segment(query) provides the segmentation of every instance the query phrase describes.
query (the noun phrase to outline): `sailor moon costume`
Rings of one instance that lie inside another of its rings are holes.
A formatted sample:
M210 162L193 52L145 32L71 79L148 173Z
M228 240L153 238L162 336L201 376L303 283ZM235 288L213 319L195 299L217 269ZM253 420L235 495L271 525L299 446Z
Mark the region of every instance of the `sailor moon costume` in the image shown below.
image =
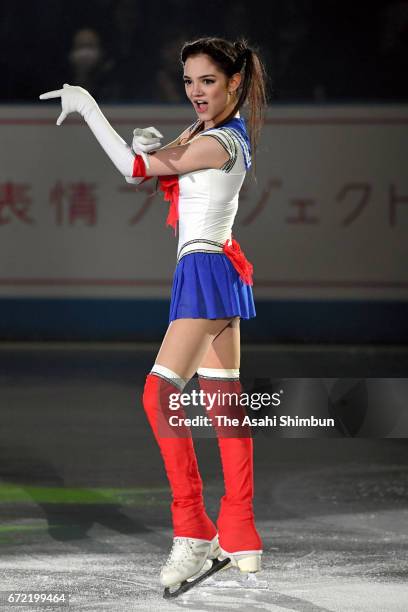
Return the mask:
M217 425L219 416L242 423L245 412L237 399L227 403L216 401L211 405L212 422L217 436L224 477L225 493L222 497L216 527L207 514L204 505L202 482L194 450L190 427L176 427L176 431L169 427L171 414L169 399L176 390L182 391L186 382L166 367L155 363L146 380L143 395L143 406L161 452L172 492L173 548L160 576L161 582L167 588L181 582L180 590L186 588L186 582L206 559L230 560L231 564L244 572L259 572L262 542L254 522L253 442L250 429L241 425L234 428ZM252 290L253 267L232 235L232 228L238 206L238 195L251 161L251 151L244 118L236 117L216 128L210 128L199 133L194 138L209 136L216 138L229 153L229 160L219 169L204 169L183 174L159 177L160 186L170 204L166 223L179 232L176 267L172 286L169 321L181 318L201 318L212 319L238 316L248 319L256 316ZM197 372L199 385L205 397L240 397L239 369L198 368ZM135 158L134 178L143 175L144 168L140 157ZM181 408L178 415L186 416Z
M226 431L216 426L224 476L225 494L222 498L216 526L205 511L201 476L199 472L190 430L185 426L176 433L168 430L169 397L176 391L182 391L186 382L164 366L155 363L146 380L141 401L162 454L173 497L171 505L174 535L172 552L161 572L161 582L167 587L188 579L204 567L207 560L224 556L243 572L259 571L262 542L255 526L253 508L253 446L250 431L243 427ZM231 232L238 205L238 193L251 162L251 152L244 119L236 117L222 125L199 133L196 137L212 136L218 140L229 153L229 159L221 169L206 169L183 174L159 177L160 184L170 205L167 221L174 229L179 224L179 243L171 297L170 320L185 317L223 318L237 316L248 319L255 316L252 288L252 267L234 239ZM40 100L61 98L62 111L56 122L59 126L71 112L80 112L104 150L127 181L137 184L152 177L145 176L149 158L142 152L136 155L105 118L93 97L81 87L64 84L63 88L41 94ZM232 397L240 394L239 370L199 368L197 372L201 388L216 398L219 389ZM216 404L212 408L215 414L243 414L241 406Z
M175 234L179 229L177 256L177 263L173 278L170 307L169 322L179 318L200 318L213 319L239 316L245 320L256 316L252 287L253 266L246 258L239 245L232 235L232 228L238 207L238 195L247 171L251 165L251 149L244 118L236 117L218 127L204 130L192 139L209 136L217 139L231 156L220 169L204 169L178 175L160 176L159 181L165 200L171 202L166 223L174 228ZM135 159L134 176L140 176L140 159ZM196 126L194 122L189 131Z
M251 150L244 118L235 117L220 126L202 131L193 138L209 136L216 138L229 153L229 159L221 169L205 169L178 175L159 176L160 184L170 205L167 221L176 230L177 221L180 229L176 268L173 281L169 321L184 317L191 318L226 318L237 316L247 319L256 316L252 291L252 265L246 258L231 232L238 205L238 194L247 170L251 164ZM84 88L64 83L63 88L40 94L40 100L61 98L62 111L56 122L59 126L71 112L78 112L82 115L104 150L127 181L138 183L153 177L147 177L148 155L134 153L106 119L95 100Z

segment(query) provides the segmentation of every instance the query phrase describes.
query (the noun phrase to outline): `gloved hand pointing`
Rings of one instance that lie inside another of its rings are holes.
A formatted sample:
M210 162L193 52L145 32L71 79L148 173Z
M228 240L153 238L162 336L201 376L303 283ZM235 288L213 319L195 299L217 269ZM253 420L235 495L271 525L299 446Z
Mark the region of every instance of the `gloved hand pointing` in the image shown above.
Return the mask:
M71 112L77 112L82 115L102 147L120 172L127 180L132 177L135 158L135 153L132 152L131 148L113 128L103 114L95 100L88 91L79 86L72 86L65 83L62 89L52 91L44 93L38 97L42 100L56 98L61 98L62 111L56 123L59 126ZM143 158L146 168L149 168L149 163L148 156L143 150L139 153Z
M41 100L61 97L62 111L56 122L59 127L67 116L73 112L77 112L81 114L87 122L91 111L98 106L95 100L87 90L79 86L72 86L65 83L62 89L52 91L41 94L39 97Z

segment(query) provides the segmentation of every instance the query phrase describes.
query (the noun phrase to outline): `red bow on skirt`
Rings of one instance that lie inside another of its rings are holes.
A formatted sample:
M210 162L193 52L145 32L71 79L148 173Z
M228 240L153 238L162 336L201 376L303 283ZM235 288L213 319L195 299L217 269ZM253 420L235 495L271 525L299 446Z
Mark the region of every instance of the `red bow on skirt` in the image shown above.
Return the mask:
M178 175L158 176L161 191L162 190L164 193L164 201L170 201L170 205L166 223L174 228L176 236L177 230L177 223L179 216L178 206L179 196L179 186Z
M227 239L223 246L223 251L227 256L239 274L244 283L249 285L253 285L253 281L252 277L253 271L253 266L246 258L239 244L236 240L232 238L231 240L232 244L228 246L228 241Z

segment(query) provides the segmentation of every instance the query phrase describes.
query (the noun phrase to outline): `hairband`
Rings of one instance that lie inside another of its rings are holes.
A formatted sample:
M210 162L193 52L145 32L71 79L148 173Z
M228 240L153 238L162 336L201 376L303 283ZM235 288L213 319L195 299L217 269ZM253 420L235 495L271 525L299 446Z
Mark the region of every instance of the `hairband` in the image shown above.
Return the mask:
M242 67L244 62L248 57L251 52L250 48L246 46L243 45L245 44L240 42L238 43L234 43L234 48L238 51L238 55L235 61L235 66L239 71Z

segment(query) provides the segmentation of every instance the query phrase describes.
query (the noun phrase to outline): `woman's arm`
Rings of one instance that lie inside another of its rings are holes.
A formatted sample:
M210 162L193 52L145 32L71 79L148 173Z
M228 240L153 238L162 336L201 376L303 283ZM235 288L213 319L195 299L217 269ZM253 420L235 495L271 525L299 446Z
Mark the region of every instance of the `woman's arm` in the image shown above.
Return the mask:
M145 153L149 153L154 154L159 150L163 150L167 149L172 148L181 144L183 140L187 140L191 132L192 126L189 126L175 139L169 143L163 146L159 146L153 151L146 150L146 148L142 149ZM137 186L149 179L153 178L153 176L145 176L139 176L129 177L125 176L126 181L129 183ZM132 148L133 152L137 153L140 148L140 144L138 140L139 137L136 137L136 143L134 136L132 144ZM154 127L149 129L155 129Z
M65 118L72 112L78 112L82 115L102 147L120 172L124 177L157 176L180 174L202 169L221 167L229 157L228 153L216 139L207 137L198 138L184 145L170 146L150 154L142 153L135 155L129 146L112 127L101 111L94 98L82 87L65 84L62 89L49 92L40 95L40 99L61 98L62 111L57 120L57 125L61 125ZM142 168L144 173L138 172Z
M148 154L148 167L145 166L143 176L162 176L176 174L182 174L202 169L217 168L221 168L229 158L229 154L219 142L214 138L202 137L204 138L198 138L187 144L163 148L157 151L152 154ZM135 159L134 167L132 176L142 176L139 172L140 164L140 160Z
M42 100L57 98L61 98L62 111L56 122L59 127L69 114L75 112L80 113L99 142L118 170L125 177L131 177L135 156L130 147L113 128L103 114L95 100L88 91L79 86L72 86L68 84L64 84L62 89L44 93L39 96ZM142 152L135 157L142 158L148 167L148 155Z

